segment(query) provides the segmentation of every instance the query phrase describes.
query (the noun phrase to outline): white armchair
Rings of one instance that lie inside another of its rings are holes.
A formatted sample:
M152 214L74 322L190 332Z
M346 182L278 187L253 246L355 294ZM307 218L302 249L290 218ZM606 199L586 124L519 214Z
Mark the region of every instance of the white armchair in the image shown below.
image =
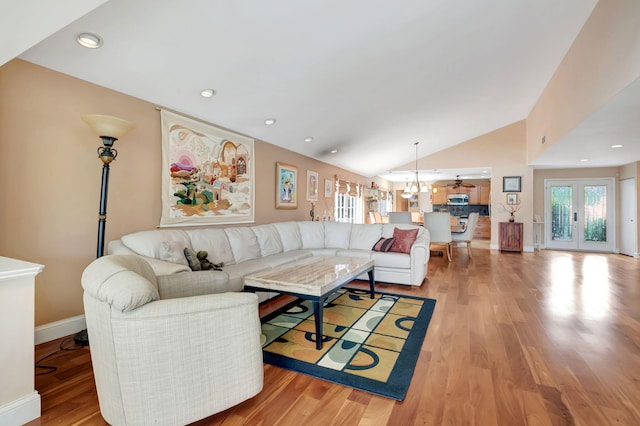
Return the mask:
M114 425L184 425L220 412L257 394L263 387L263 369L260 339L261 334L257 295L250 293L227 292L215 294L228 280L227 274L219 271L202 271L202 279L193 285L193 275L186 281L183 273L156 277L145 259L132 255L111 255L96 259L85 270L82 277L85 310L93 368L101 413L107 422Z

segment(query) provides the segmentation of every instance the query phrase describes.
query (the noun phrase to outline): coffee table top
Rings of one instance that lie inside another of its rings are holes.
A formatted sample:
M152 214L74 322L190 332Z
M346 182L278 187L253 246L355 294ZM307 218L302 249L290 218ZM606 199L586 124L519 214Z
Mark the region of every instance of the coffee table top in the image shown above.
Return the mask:
M373 259L333 256L314 256L309 258L289 264L276 267L270 270L248 275L243 279L246 286L268 290L314 296L322 296L349 282L361 274L372 269L374 264Z

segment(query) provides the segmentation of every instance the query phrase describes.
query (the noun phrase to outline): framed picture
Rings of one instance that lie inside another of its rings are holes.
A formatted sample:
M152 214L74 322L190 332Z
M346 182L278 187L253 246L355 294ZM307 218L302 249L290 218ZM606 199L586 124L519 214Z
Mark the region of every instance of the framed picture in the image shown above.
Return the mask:
M521 176L504 176L503 179L503 192L521 192Z
M298 172L297 167L288 164L277 162L276 165L276 209L297 209L297 176Z
M417 195L413 195L409 198L408 203L408 207L411 209L417 209L419 206L419 202L418 197Z
M159 227L230 224L237 223L253 223L255 206L254 140L225 130L204 122L198 121L161 109L162 153L162 210Z
M327 197L331 197L332 195L332 190L333 184L332 180L328 179L325 179L324 182L324 196Z
M318 173L313 171L307 170L307 188L306 199L313 202L317 201L318 197Z
M517 194L507 194L507 205L517 205Z

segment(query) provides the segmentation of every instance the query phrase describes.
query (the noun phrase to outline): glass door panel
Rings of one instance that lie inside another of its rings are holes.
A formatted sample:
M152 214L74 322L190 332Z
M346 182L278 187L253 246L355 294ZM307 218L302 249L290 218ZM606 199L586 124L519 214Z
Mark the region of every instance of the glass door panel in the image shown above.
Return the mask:
M585 185L583 194L584 202L584 217L583 236L582 240L586 242L607 242L606 224L606 203L607 195L606 186L602 185Z
M572 216L574 200L573 199L573 188L570 184L563 186L551 186L551 229L552 231L550 241L562 241L569 242L573 241L573 225Z

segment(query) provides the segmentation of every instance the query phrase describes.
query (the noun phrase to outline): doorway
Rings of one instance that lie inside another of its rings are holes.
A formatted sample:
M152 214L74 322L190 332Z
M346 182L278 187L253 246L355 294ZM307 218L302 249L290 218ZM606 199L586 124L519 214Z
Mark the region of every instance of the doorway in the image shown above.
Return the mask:
M631 256L636 256L638 243L637 238L636 218L637 214L636 209L637 201L636 192L636 182L635 178L620 180L620 239L619 243L620 249L620 253Z
M545 199L544 204L545 226L545 237L546 247L552 249L599 251L614 252L614 220L615 216L614 205L614 178L597 179L553 180L545 179Z

